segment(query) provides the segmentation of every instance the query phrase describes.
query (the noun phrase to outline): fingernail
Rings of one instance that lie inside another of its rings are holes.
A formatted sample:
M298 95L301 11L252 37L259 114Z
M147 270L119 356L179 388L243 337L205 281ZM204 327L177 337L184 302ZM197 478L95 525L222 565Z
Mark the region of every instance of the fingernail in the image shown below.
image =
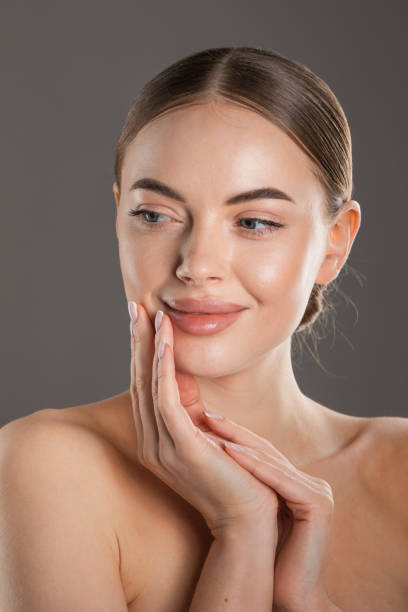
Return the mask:
M156 332L158 331L161 325L163 315L163 311L162 310L158 310L156 314L155 321L155 326Z
M137 320L138 315L137 311L137 307L136 302L132 301L128 301L128 308L130 317L132 322L135 323Z
M159 343L158 351L158 355L159 359L161 359L163 355L164 351L164 347L165 343L163 339L161 339Z
M225 445L232 448L240 451L244 451L244 448L237 444L230 442L225 441L224 444Z
M206 432L202 432L203 434L203 435L212 440L217 440L217 437L210 434Z
M216 438L205 432L203 432L204 435L208 440L213 447L218 448L219 448L219 446L217 442L217 438Z
M223 417L221 415L205 410L204 409L204 414L209 417L212 418L218 419L222 419Z

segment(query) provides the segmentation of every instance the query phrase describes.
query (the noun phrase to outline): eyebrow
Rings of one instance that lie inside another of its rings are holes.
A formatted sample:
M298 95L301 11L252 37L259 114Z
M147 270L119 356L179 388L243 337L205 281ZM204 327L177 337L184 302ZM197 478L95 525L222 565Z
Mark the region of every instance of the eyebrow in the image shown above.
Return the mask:
M280 189L272 187L266 187L252 190L233 196L226 201L227 205L237 204L257 199L278 199L287 201L295 204L294 199ZM186 199L172 188L160 181L150 178L141 178L133 183L129 191L139 188L149 190L186 204Z

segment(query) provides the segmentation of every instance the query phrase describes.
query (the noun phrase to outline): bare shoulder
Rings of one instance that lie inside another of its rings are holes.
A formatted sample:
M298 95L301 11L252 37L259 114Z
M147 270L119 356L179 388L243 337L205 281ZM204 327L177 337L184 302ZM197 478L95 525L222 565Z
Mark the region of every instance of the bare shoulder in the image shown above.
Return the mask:
M408 513L406 509L408 504L408 419L403 417L384 417L372 417L367 433L368 443L365 457L366 465L367 483L372 492L396 520L400 519L408 526Z
M87 428L61 417L58 410L46 409L12 421L0 429L0 516L4 529L0 531L0 608L10 610L31 609L46 612L59 609L79 609L86 603L88 610L125 610L127 604L120 575L120 553L108 487L109 465L107 445Z
M148 477L150 473L137 463L136 434L127 392L105 400L61 409L44 409L11 422L0 430L0 467L9 464L9 471L22 475L28 471L20 467L28 461L31 473L38 482L37 473L43 473L43 484L44 488L63 486L72 488L72 498L82 513L86 513L90 530L99 535L109 556L113 559L112 576L118 574L128 603L144 588L146 563L143 534L145 517L144 504L150 481ZM126 548L130 535L127 527L128 523L132 526L132 561L138 571L132 575L130 580L126 570Z
M64 409L43 409L11 421L0 429L0 453L15 457L30 454L33 459L39 457L57 460L69 451L71 458L71 466L75 461L80 462L84 469L92 469L92 462L84 463L84 459L90 459L92 455L98 454L99 462L94 463L96 470L107 450L104 446L104 439L90 428L86 426L86 422L70 418Z
M404 438L406 442L406 437L408 433L408 418L396 416L381 416L377 417L370 418L372 432L381 437L385 436L385 440L403 443Z
M121 511L120 504L121 488L124 484L126 473L137 479L137 467L134 463L135 453L126 453L126 449L131 447L131 442L122 433L128 430L131 437L131 428L125 418L125 411L113 402L106 411L102 402L59 409L43 409L10 422L0 429L0 460L2 467L7 464L21 466L26 462L34 468L51 477L53 473L63 473L67 480L71 478L73 482L86 488L88 492L87 507L93 512L91 502L103 497L104 501L103 506L112 523L114 517ZM115 554L119 561L118 547L115 542Z
M400 461L404 462L408 461L408 418L393 416L382 416L380 417L374 417L370 419L370 425L368 429L372 451L376 454L379 462L377 465L378 469L382 464L386 468L389 461L396 467L394 463Z
M14 420L0 428L0 464L2 475L15 482L22 478L27 479L31 476L39 486L43 483L75 488L74 496L78 504L84 501L83 508L92 513L97 507L97 502L104 498L105 517L101 507L97 513L99 518L104 521L114 557L119 561L119 552L113 528L109 530L108 513L106 499L106 488L109 472L109 461L110 451L105 441L93 431L77 422L65 417L61 410L44 409ZM59 494L57 490L49 493Z

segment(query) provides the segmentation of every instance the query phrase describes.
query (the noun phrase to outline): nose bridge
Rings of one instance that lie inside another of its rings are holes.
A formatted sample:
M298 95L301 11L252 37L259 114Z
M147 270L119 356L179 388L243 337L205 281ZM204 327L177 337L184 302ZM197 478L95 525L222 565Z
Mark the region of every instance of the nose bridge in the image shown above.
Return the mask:
M216 219L216 215L211 215L203 213L199 218L195 220L191 230L182 243L180 250L180 256L179 271L187 275L198 278L209 276L213 277L218 276L223 276L226 264L229 258L229 244L225 237L220 221Z

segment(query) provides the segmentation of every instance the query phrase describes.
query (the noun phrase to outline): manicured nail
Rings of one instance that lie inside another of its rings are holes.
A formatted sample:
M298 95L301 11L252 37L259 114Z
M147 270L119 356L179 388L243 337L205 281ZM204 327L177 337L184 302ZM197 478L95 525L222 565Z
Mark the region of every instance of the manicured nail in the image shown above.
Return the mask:
M239 445L234 443L225 441L224 444L227 446L239 451L244 451L245 449Z
M155 325L156 333L160 328L161 324L163 315L163 311L162 310L158 310L156 314L155 321Z
M130 317L132 322L134 323L136 322L138 317L137 308L136 302L132 301L129 301L128 304L128 308Z
M204 414L209 417L212 418L218 419L222 419L223 417L221 415L205 410L204 409Z
M205 436L211 439L217 440L217 437L207 432L202 432L204 436Z
M165 342L162 338L159 343L158 351L158 355L159 359L161 359L163 355L164 351L164 348Z

